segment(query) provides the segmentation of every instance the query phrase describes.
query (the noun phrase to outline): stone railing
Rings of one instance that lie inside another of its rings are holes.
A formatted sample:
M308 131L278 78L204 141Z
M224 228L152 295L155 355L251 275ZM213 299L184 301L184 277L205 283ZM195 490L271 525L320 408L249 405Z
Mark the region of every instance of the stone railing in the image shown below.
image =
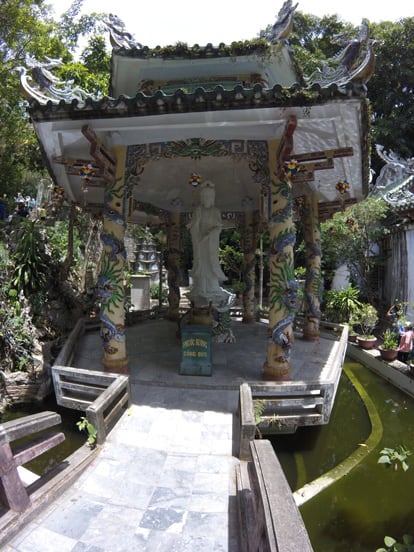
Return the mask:
M2 501L6 507L17 512L24 512L30 506L30 497L19 475L18 467L23 465L64 441L65 437L62 432L51 432L42 434L33 438L33 435L46 429L61 424L61 416L55 413L46 411L41 413L28 416L3 423L0 427L0 475L2 495ZM11 443L23 438L28 438L22 444L12 447Z
M52 368L52 376L57 404L64 407L85 412L86 419L97 429L97 444L102 444L105 440L108 432L119 417L123 410L130 406L130 388L128 376L124 375L77 368L71 366L75 353L76 345L87 329L87 325L84 320L80 320L73 329Z
M0 550L15 535L19 532L32 517L40 511L50 502L51 498L63 492L95 457L98 449L93 450L85 444L42 476L38 476L24 469L23 465L63 442L65 437L61 431L48 431L61 423L61 416L53 412L47 411L31 415L0 424Z
M313 552L312 546L302 518L280 464L269 440L255 440L250 442L251 462L242 462L236 467L237 485L237 501L239 517L240 537L240 552L248 552L266 551L273 552Z

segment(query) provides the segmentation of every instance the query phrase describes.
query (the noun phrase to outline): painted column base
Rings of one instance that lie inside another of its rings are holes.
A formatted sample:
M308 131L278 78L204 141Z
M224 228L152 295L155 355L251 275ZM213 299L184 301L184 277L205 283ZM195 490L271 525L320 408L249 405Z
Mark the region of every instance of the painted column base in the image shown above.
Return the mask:
M128 358L126 357L118 359L109 359L104 357L102 361L104 368L104 372L111 372L119 374L128 375L129 371L128 370Z
M306 320L304 326L302 338L306 341L318 341L320 338L319 320L318 322L311 320Z
M167 311L166 316L167 319L171 321L177 321L179 320L181 316L178 310L169 310L171 311Z
M267 359L264 364L263 380L268 381L286 381L290 380L291 366L290 362L281 358L281 354L282 348L272 342L268 347Z
M254 316L248 315L244 315L242 321L243 323L250 324L255 322L256 320Z

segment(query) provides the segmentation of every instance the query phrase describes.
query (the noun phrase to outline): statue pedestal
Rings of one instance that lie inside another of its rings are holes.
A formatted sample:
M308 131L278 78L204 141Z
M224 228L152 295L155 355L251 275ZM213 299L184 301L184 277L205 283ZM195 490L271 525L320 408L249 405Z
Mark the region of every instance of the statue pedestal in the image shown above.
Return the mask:
M181 329L181 335L182 357L179 372L180 375L212 376L211 347L211 326L195 325L184 325Z
M220 287L215 290L209 292L201 291L194 286L186 295L193 306L197 308L207 308L212 306L219 309L223 309L230 308L234 303L236 295Z
M131 308L134 310L150 310L151 306L150 299L150 295L151 277L146 275L140 275L132 275L130 279L131 287Z

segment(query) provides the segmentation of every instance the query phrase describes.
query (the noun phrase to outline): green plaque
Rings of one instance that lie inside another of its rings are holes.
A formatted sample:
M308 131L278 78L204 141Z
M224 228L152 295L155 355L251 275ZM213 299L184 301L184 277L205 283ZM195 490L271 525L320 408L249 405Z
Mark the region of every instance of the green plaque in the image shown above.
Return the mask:
M212 372L211 353L211 333L212 329L210 326L194 325L184 325L181 329L182 358L181 360L179 374L184 375L211 376Z

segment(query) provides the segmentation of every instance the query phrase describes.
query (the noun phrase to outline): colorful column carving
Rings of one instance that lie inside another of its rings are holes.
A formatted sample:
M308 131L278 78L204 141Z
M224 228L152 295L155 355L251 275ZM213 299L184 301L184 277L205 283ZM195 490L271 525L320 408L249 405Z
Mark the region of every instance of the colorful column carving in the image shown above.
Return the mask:
M304 236L306 247L306 267L305 290L305 320L303 332L303 338L310 341L318 340L320 335L320 299L322 286L321 277L321 242L318 217L318 193L314 193L305 196L304 223Z
M263 376L265 380L277 381L290 379L291 366L290 361L291 346L294 340L293 333L293 322L295 314L297 299L297 282L294 275L294 254L293 249L296 239L296 231L293 221L293 204L291 179L289 173L284 173L280 163L285 159L286 151L292 140L293 131L296 126L296 120L290 120L287 125L284 140L288 140L288 144L281 143L278 148L272 141L269 145L269 166L271 178L270 186L271 202L271 211L269 221L269 236L270 240L269 263L270 279L269 302L269 341Z
M168 289L169 287L168 300L169 304L167 314L167 318L171 320L179 320L180 287L179 289L180 269L181 247L181 217L179 212L174 212L169 214L169 222L167 232L168 266Z
M244 257L243 274L243 280L245 284L245 288L243 294L243 323L253 323L255 320L255 265L256 261L255 257L256 249L256 239L255 226L252 212L245 212L244 225L242 233L242 240Z
M126 150L125 146L117 146L112 150L116 160L115 179L105 187L103 229L101 234L104 250L100 275L98 281L99 294L101 299L101 337L103 341L104 357L102 361L105 371L119 373L128 373L128 361L126 353L125 322L125 303L124 270L126 258L124 239L129 202L129 191L124 181L125 170Z

